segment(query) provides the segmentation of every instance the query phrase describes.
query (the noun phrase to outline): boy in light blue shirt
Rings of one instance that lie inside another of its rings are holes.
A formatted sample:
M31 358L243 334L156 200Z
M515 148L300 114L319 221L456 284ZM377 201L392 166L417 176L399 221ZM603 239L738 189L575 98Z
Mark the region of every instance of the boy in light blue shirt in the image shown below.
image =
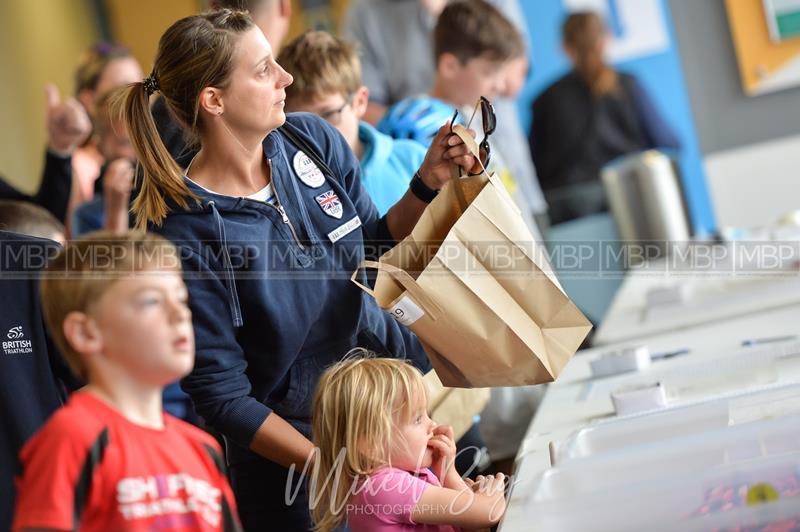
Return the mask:
M360 161L362 173L362 183L382 216L407 192L411 178L422 163L427 149L412 140L396 140L380 132L361 119L366 111L369 94L367 87L361 82L361 67L356 48L352 45L325 32L316 31L306 33L298 37L283 48L277 62L294 77L294 82L286 88L286 111L311 112L325 119L341 132Z
M492 100L511 90L508 85L510 68L518 67L525 54L523 37L513 23L496 8L484 0L473 0L469 2L456 2L448 4L441 13L432 32L433 55L435 59L434 80L428 93L406 98L392 105L377 126L378 130L397 139L412 138L428 146L439 126L432 129L427 125L429 116L441 121L442 113L452 114L454 109L459 109L461 120L469 121L476 103L482 96ZM514 147L525 140L523 136L515 139L494 135L490 140L492 156L489 171L496 173L503 181L537 240L541 240L540 229L547 226L547 209L538 181L525 174L513 173L521 168L513 162L518 155ZM476 120L470 124L471 128L479 132L478 141L483 139L481 113L477 113Z

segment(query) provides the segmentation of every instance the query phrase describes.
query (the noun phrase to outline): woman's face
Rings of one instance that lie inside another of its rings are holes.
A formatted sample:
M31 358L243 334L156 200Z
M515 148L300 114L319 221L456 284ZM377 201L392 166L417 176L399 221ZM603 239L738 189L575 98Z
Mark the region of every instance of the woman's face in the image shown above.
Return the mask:
M233 60L235 64L228 86L221 91L223 110L222 118L231 129L263 135L283 124L286 118L284 110L285 88L292 83L292 77L276 63L271 46L260 29L255 27L241 35Z

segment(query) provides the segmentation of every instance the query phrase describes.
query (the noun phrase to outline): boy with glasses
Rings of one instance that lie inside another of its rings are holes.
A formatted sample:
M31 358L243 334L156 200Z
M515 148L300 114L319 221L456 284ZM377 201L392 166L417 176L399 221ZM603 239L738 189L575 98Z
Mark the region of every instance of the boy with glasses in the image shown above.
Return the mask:
M303 34L288 44L279 54L278 63L293 76L294 82L286 88L286 111L312 112L326 120L341 132L360 161L362 173L362 183L382 215L408 191L410 178L422 164L426 151L420 144L409 140L396 140L379 132L374 127L361 120L367 107L369 93L361 80L361 67L357 52L354 46L325 32L316 31ZM443 120L436 127L443 125Z

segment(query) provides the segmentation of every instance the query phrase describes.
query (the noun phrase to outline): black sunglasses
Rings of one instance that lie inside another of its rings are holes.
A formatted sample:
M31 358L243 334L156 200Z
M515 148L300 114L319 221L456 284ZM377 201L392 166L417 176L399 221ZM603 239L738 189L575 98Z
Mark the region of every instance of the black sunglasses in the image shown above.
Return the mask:
M491 152L488 138L496 130L496 116L492 103L486 98L481 96L466 127L469 128L479 109L481 113L481 119L484 136L482 140L479 144L481 162L485 170L489 163ZM457 108L451 120L451 131L459 112Z

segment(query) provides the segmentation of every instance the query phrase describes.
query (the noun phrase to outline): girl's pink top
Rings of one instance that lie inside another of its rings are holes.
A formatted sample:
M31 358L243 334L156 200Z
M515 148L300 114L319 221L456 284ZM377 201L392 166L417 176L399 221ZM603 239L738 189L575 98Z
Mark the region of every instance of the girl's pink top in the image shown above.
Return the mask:
M441 486L438 478L428 469L424 469L414 474L396 468L387 467L378 470L359 486L355 494L351 497L346 509L350 532L389 532L412 531L437 532L459 532L461 529L448 525L417 524L412 520L412 513L423 493L430 486ZM441 508L442 513L448 508Z

